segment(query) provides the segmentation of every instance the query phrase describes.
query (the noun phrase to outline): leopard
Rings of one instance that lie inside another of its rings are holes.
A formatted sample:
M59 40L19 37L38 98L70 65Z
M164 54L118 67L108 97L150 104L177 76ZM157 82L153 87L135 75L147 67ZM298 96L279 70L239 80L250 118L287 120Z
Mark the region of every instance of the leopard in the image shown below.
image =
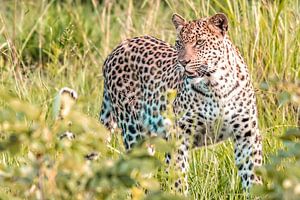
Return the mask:
M139 141L148 136L155 135L168 140L170 135L166 126L168 120L163 114L167 108L167 104L171 103L175 116L176 138L179 142L175 155L166 154L166 162L170 163L173 158L177 169L182 173L182 177L175 181L174 186L176 190L187 195L189 190L188 178L189 164L189 152L193 149L211 145L228 140L233 141L235 162L243 189L247 191L255 184L262 184L261 177L255 174L255 168L262 165L262 138L258 125L258 115L255 92L247 65L238 49L231 40L228 33L228 17L221 12L210 16L188 21L178 14L173 14L172 21L176 31L175 46L151 36L141 36L125 40L115 48L105 61L103 66L104 86L102 105L100 113L100 121L109 129L114 123L120 128L125 149L130 150ZM174 102L168 102L166 95L167 90L175 90L177 93Z

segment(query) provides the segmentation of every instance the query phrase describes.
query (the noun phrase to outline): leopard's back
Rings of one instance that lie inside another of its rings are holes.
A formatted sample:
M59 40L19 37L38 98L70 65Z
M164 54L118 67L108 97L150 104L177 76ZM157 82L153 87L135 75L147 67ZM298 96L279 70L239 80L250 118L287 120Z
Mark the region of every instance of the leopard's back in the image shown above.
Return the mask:
M181 71L176 67L177 59L177 52L173 47L165 42L150 36L143 36L130 39L123 41L120 45L116 47L106 60L103 67L104 83L104 94L100 119L109 128L112 121L116 122L123 132L124 137L128 137L129 142L128 146L135 142L135 138L150 132L156 133L160 133L164 132L163 123L163 119L161 115L166 109L166 91L169 89L176 89L177 85L181 78Z

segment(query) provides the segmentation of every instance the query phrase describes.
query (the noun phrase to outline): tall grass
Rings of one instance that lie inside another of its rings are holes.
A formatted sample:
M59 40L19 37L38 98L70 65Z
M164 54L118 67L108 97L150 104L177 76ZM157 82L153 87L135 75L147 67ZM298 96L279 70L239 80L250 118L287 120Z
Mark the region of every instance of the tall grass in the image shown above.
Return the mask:
M171 0L117 1L111 0L99 1L95 0L87 1L74 0L8 1L2 0L0 8L0 85L21 99L40 106L45 110L50 107L55 93L63 86L68 86L76 90L80 96L79 101L83 111L91 117L98 118L102 96L103 86L102 65L106 57L116 45L125 38L142 35L152 35L174 44L175 32L170 19L173 12L180 14L189 20L211 15L217 12L224 12L229 18L229 35L233 42L240 50L250 70L253 82L256 89L260 128L263 138L264 162L268 162L269 155L282 147L276 138L280 135L289 127L298 127L299 121L299 109L292 104L285 103L286 96L284 92L286 82L298 84L300 65L300 2L296 0L255 1L241 0L183 0L175 1ZM228 141L224 143L192 152L190 180L192 197L199 199L242 199L242 192L234 163L232 143ZM5 165L17 165L19 160L6 153L1 153L1 162ZM117 137L113 142L113 147L123 152L121 139ZM165 175L160 173L161 180L165 180ZM0 100L2 107L6 103Z

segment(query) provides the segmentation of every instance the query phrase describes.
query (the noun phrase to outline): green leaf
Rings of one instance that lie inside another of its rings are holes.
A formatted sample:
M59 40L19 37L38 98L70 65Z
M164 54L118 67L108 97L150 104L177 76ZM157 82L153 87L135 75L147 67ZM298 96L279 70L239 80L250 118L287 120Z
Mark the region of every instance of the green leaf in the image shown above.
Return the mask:
M265 91L269 90L269 84L266 82L262 82L260 85L260 89Z
M281 139L285 140L292 141L296 139L299 139L300 137L300 130L297 128L292 128L288 129L284 135L280 137Z
M278 98L279 100L279 106L282 106L286 104L291 101L291 94L285 91L281 93L280 93Z

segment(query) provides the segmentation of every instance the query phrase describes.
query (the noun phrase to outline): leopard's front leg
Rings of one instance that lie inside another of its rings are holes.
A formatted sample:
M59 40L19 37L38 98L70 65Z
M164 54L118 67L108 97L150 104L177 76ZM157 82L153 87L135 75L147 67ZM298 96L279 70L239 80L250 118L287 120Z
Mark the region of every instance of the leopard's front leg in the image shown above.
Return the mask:
M261 136L259 132L258 128L252 129L250 125L257 122L255 120L248 125L244 124L239 125L234 135L235 147L234 154L235 152L235 161L238 169L238 173L241 178L242 182L242 186L245 191L249 191L249 188L254 184L262 184L261 178L256 175L254 171L255 167L261 166L262 162L262 145ZM243 118L244 120L249 118ZM244 128L248 126L250 128ZM238 126L236 122L236 127Z
M192 131L190 127L188 125L178 121L177 126L177 141L180 141L179 145L175 153L174 159L175 165L176 175L178 175L178 178L176 179L174 184L176 192L185 195L183 196L188 196L189 186L188 182L189 162L188 163L189 157L190 143L190 139Z

